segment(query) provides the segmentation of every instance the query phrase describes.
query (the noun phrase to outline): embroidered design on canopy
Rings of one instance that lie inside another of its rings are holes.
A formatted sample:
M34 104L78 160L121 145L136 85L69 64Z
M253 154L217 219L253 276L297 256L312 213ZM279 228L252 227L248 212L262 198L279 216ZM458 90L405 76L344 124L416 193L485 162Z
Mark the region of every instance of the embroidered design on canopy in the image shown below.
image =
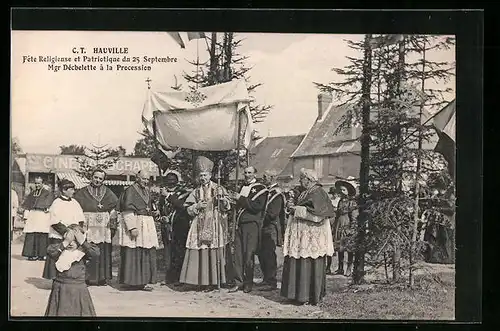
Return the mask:
M202 93L198 90L193 89L187 96L186 95L185 101L189 102L195 107L196 107L204 101L207 97L207 96Z

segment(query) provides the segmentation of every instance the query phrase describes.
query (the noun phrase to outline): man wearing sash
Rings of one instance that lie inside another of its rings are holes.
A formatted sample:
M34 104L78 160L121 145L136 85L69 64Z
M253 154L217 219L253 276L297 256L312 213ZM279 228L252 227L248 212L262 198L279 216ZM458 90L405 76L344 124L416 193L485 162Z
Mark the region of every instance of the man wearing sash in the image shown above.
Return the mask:
M285 226L285 203L286 199L276 180L277 172L269 170L264 173L263 178L269 192L265 210L265 214L263 224L261 235L261 240L259 252L259 261L263 274L263 282L259 284L259 290L264 291L271 291L277 289L277 264L276 247L281 247L283 243L283 237Z
M87 241L98 246L101 254L98 257L91 259L87 267L86 284L91 285L104 286L112 279L112 238L116 230L116 222L117 214L115 210L118 199L116 195L107 187L103 185L106 175L104 171L99 168L93 171L90 185L79 190L74 194L74 199L79 202L83 210L85 217L85 221L84 228L87 232Z
M266 186L256 181L256 169L251 166L244 169L245 184L238 193L233 194L232 198L236 200L237 224L234 246L234 278L235 286L230 289L229 292L235 292L241 289L246 293L252 292L255 260L260 241L260 237L268 193Z
M48 242L48 236L50 224L50 219L49 208L54 200L55 198L53 193L43 187L43 180L40 176L35 179L35 187L24 200L21 206L18 210L18 214L23 214L26 209L28 211L26 223L23 230L25 234L25 239L22 252L22 256L28 257L28 260L44 260L47 252Z
M152 287L147 284L156 284L157 270L156 250L158 246L158 239L155 225L153 217L152 204L148 187L149 181L149 173L142 171L137 174L136 183L127 188L122 195L119 202L121 215L118 231L121 252L120 256L121 262L119 276L119 283L125 285L130 290L134 290L153 291Z
M181 177L179 173L175 171L169 171L165 177L165 187L161 187L160 208L162 237L164 248L164 257L166 268L166 278L164 284L179 284L179 280L185 253L187 236L189 229L190 216L188 214L184 204L190 192L179 184Z
M195 167L197 172L199 185L190 194L186 200L185 205L189 214L193 219L188 233L185 256L180 277L181 283L204 287L208 292L218 285L226 284L225 261L225 247L227 243L227 213L231 206L226 190L211 180L213 166L213 162L205 157L201 156L196 159Z

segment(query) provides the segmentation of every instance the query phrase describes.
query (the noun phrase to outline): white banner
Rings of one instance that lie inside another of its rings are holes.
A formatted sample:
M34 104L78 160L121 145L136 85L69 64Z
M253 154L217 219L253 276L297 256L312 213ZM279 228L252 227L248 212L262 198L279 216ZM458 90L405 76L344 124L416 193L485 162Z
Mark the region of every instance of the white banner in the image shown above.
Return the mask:
M252 132L252 121L248 106L250 101L244 80L237 80L228 83L202 88L188 92L150 92L143 110L143 122L150 132L153 133L153 113L155 120L158 140L164 146L170 148L178 147L197 150L214 151L237 149L238 112L241 116L241 147L247 148L251 144Z

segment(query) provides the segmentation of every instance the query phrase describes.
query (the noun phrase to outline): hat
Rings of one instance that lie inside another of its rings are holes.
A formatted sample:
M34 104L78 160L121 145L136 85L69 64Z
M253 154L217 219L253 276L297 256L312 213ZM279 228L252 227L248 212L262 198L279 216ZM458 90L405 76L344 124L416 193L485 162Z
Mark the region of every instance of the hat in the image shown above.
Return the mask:
M354 177L349 176L346 180L337 180L335 183L335 188L339 190L340 190L341 187L345 187L348 191L348 193L350 196L354 196L356 193L355 183L353 185Z
M301 168L300 171L300 175L303 176L313 182L317 182L319 178L318 179L318 175L316 171L312 169Z
M195 168L198 173L204 172L208 172L211 173L214 166L214 163L209 159L203 156L199 156L196 160L195 164Z

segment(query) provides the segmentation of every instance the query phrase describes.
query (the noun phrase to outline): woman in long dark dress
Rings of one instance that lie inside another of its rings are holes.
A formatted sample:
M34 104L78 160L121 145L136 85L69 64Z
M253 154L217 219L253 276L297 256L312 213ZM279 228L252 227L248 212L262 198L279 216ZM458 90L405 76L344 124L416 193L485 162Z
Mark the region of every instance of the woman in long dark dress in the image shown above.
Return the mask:
M334 217L334 208L327 193L318 182L317 174L311 169L301 169L300 183L306 189L300 193L294 204L288 202L288 208L292 211L286 227L283 249L284 259L281 293L282 296L301 304L308 303L314 305L318 304L326 292L326 257L334 254L332 234L329 218Z
M83 229L76 224L72 224L68 228L61 243L56 243L49 246L47 250L49 255L55 262L57 273L53 283L46 310L45 316L96 316L95 309L85 281L86 277L86 264L91 258L95 258L99 256L99 248L94 244L87 242Z
M424 236L424 241L428 244L424 253L425 261L429 263L434 263L451 264L455 263L455 199L453 186L450 185L447 189L435 190L433 198L431 197L433 208L428 211L427 216L427 224Z
M356 197L356 189L354 184L349 181L339 180L334 184L340 196L336 212L336 216L334 222L334 246L338 256L338 268L335 273L339 275L351 276L353 267L354 253L349 244L349 241L352 237L352 225L356 223L358 212L358 206L355 199ZM347 269L344 273L344 262L345 252L347 252Z

